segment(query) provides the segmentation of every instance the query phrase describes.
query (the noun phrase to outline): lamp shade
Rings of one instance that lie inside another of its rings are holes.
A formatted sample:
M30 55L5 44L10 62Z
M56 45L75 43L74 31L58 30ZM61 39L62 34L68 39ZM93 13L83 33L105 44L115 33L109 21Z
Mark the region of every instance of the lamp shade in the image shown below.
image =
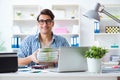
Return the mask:
M99 13L99 9L101 5L99 4L101 3L97 3L94 9L93 10L89 10L84 16L91 19L96 19L94 20L100 21L100 17L98 11Z
M98 21L100 21L100 17L97 11L95 10L91 10L87 12L84 16L90 18L90 19L94 19Z
M105 8L101 5L99 4L101 3L97 3L96 7L94 8L96 9L90 10L86 13L85 12L84 16L91 19L96 19L94 20L100 21L99 11L101 13L103 13L105 14L117 22L120 23L120 20L114 16L110 13L103 9Z

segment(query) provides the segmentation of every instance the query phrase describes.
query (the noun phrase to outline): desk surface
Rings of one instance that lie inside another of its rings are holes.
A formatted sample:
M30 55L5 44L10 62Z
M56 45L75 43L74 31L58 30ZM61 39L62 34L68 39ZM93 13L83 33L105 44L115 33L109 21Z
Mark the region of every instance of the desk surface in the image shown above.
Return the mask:
M70 80L81 80L79 79L84 80L117 80L117 76L118 78L120 75L120 73L97 73L83 72L70 72L64 73L50 72L46 70L40 70L39 72L35 73L32 72L28 70L29 71L19 71L21 70L18 71L14 73L0 73L0 80L17 80L15 79L20 80L67 80L65 79Z
M42 72L36 73L26 72L22 72L8 73L0 73L0 77L7 76L5 77L10 77L14 76L12 77L16 76L20 76L27 77L27 76L31 77L35 76L36 77L38 76L41 77L39 76L44 77L59 77L57 76L61 77L59 76L65 77L69 77L67 76L72 77L116 77L120 76L120 73L97 73L83 72L68 72L64 73L50 72L44 71Z
M15 79L20 80L67 80L65 79L70 80L81 80L79 79L86 80L91 80L89 79L93 80L91 79L98 80L117 80L117 77L120 76L120 73L96 73L82 72L76 72L62 73L50 72L46 71L42 71L38 73L24 72L18 72L20 71L13 73L0 73L0 80L17 80Z

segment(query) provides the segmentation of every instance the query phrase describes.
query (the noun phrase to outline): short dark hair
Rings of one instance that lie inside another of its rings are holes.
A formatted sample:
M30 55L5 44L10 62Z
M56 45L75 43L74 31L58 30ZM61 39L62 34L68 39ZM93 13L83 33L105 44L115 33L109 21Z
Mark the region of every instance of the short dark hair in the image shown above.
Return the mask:
M48 9L43 9L40 13L37 18L37 21L39 21L39 16L43 14L43 15L47 15L51 17L52 20L54 20L54 16L55 17L52 11Z

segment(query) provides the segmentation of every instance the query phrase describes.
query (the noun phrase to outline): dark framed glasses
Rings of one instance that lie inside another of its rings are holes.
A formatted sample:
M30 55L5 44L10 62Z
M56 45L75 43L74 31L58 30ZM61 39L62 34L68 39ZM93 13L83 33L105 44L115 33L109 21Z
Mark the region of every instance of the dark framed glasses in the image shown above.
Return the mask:
M48 26L49 25L54 21L50 19L42 20L44 19L42 19L37 22L41 25L43 25L45 22Z

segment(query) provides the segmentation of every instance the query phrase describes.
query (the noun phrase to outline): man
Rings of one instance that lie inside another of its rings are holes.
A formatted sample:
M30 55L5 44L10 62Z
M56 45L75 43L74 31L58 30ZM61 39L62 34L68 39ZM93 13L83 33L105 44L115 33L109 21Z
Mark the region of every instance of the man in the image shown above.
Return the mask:
M42 48L58 48L63 46L68 47L69 47L69 44L66 39L60 36L53 34L52 29L54 25L54 15L51 10L47 9L43 9L40 13L37 18L38 26L38 27L40 31L38 34L28 36L22 41L19 52L18 53L18 65L21 66L26 65L30 66L41 63L36 59L37 52L38 53L39 53L39 49Z

